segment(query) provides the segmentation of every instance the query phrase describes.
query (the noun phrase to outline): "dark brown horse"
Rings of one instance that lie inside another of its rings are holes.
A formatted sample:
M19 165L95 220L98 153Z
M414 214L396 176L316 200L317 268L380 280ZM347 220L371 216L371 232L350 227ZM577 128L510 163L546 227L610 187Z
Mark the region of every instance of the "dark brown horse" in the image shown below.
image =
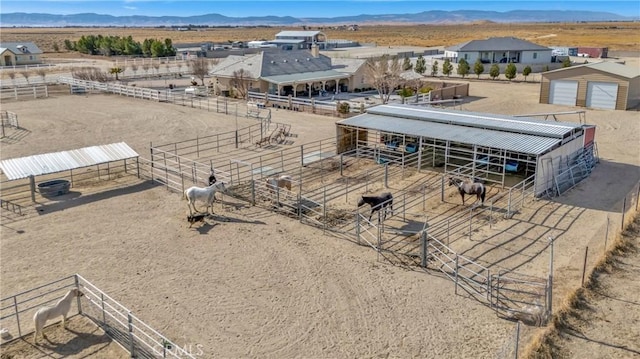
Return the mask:
M457 178L449 177L449 186L456 186L462 198L463 206L465 201L465 194L475 194L477 198L474 203L480 200L482 205L484 204L486 192L486 187L481 183L477 182L465 181L461 179Z
M371 196L362 195L362 196L358 203L358 208L368 203L371 207L371 210L369 220L370 222L373 213L389 206L390 211L393 211L393 197L391 193L386 192L376 196L371 195ZM386 215L387 211L385 209L383 219L386 219Z

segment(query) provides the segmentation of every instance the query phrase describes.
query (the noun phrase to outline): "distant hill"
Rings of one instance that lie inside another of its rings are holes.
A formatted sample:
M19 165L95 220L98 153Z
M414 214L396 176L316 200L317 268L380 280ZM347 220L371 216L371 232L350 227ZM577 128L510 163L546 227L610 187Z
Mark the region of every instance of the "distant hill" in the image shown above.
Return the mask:
M458 11L427 11L411 14L362 15L325 18L316 17L298 18L288 16L230 17L218 14L207 14L196 16L181 17L177 16L117 16L88 13L65 15L59 15L40 13L12 13L0 14L0 23L2 27L23 26L46 27L77 26L181 26L190 25L227 26L285 26L308 25L371 24L394 23L423 24L464 23L483 21L504 22L526 22L627 21L638 20L638 17L628 17L606 12L578 11L517 10L505 12L465 10Z

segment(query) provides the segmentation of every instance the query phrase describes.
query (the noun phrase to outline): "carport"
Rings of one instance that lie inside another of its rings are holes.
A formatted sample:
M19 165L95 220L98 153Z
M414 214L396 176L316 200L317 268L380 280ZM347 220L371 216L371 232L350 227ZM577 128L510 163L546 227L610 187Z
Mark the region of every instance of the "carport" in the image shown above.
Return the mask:
M137 174L139 177L139 165L138 161L139 155L130 147L124 142L110 144L94 146L65 151L34 155L0 161L0 169L9 181L29 178L32 202L35 202L35 196L36 190L35 177L58 173L66 171L70 171L71 186L73 183L73 170L88 167L120 161L124 161L124 172L128 171L126 161L130 159L135 159Z
M562 168L561 163L594 142L585 143L585 128L596 131L592 126L563 122L546 122L541 120L491 114L429 108L407 105L381 105L369 109L363 114L337 122L338 147L336 152L341 153L363 147L376 148L375 153L391 158L399 154L417 156L418 168L429 167L437 171L483 179L488 182L508 187L530 177L536 182L536 193L542 192L552 185L556 173Z

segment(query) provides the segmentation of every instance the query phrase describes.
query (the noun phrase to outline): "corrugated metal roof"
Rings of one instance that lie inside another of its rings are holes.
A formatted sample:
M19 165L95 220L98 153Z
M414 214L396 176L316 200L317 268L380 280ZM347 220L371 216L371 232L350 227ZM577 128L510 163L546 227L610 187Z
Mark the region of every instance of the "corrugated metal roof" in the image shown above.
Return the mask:
M565 122L552 122L530 118L491 114L465 111L449 110L445 110L407 105L381 105L367 109L367 113L376 114L387 116L400 117L427 122L436 122L461 126L473 127L481 129L489 129L514 133L559 138L563 138L569 133L581 128L580 124Z
M274 44L298 44L303 42L306 40L300 39L277 39L273 40L268 40L267 43Z
M545 153L560 143L560 139L555 138L507 132L434 122L422 122L417 125L417 120L413 119L367 113L337 122L341 124L362 128L373 129L385 132L406 134L410 136L432 138L439 140L452 141L505 150L526 154L537 155Z
M333 70L326 70L328 71L323 71L307 72L291 74L262 77L261 79L273 83L280 84L284 84L296 82L315 81L347 78L348 74L340 72Z
M115 161L122 160L140 156L124 142L111 144L87 147L73 150L42 154L35 155L11 159L0 161L0 168L9 180L14 180L28 177L53 173Z

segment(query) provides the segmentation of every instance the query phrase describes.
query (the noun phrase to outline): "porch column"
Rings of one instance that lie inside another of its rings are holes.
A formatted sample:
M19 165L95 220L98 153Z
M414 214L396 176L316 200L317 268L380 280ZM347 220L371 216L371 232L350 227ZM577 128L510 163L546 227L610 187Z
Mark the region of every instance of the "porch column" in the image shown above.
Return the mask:
M281 90L281 85L279 84L277 84L277 95L280 96Z
M323 92L327 90L325 88L326 82L326 81L322 81L322 90Z
M296 97L297 97L297 84L294 82L292 86L293 86L293 96Z

